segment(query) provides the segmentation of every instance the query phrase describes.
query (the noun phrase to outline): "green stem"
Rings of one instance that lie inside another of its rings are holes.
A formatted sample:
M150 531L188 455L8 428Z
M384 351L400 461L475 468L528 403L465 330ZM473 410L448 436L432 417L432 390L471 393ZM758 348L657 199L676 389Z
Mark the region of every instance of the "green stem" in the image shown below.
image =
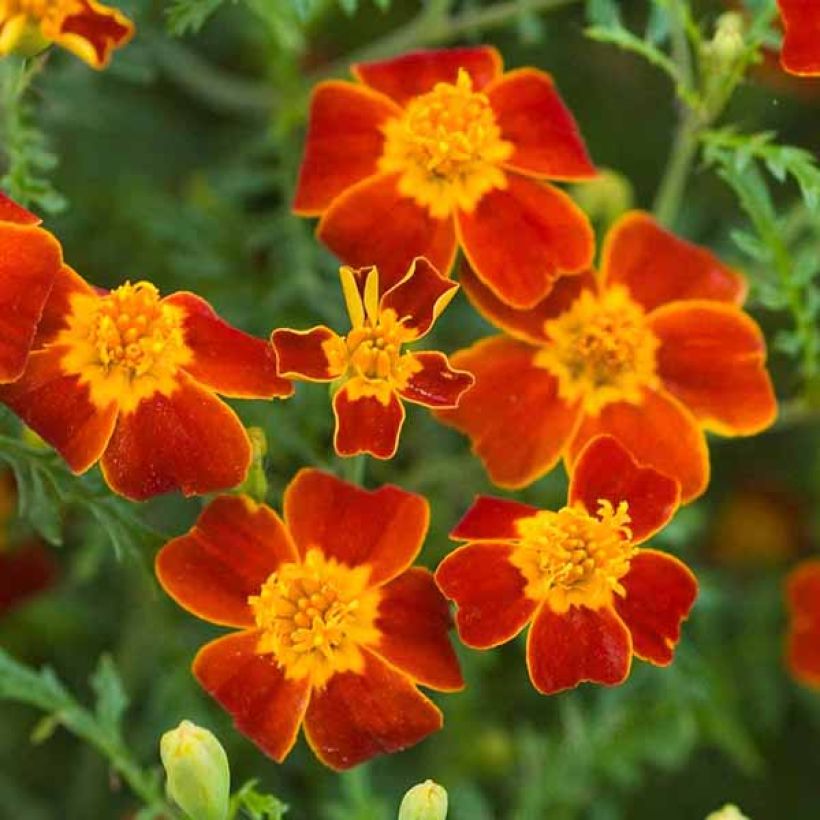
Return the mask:
M363 485L366 473L367 460L368 456L364 455L361 455L343 459L342 474L347 482L360 486Z
M687 180L698 151L700 137L706 127L696 113L687 108L682 116L674 138L672 149L657 193L653 210L659 221L668 226L675 221L682 202Z

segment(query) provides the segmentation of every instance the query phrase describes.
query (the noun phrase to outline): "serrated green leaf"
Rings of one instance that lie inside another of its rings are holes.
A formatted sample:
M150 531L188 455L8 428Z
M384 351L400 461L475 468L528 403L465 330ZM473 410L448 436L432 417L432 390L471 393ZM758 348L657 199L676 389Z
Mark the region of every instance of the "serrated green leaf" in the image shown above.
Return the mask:
M166 12L167 26L170 33L176 36L182 36L186 34L198 32L209 18L215 13L224 0L173 0Z
M96 697L95 713L100 724L114 734L120 734L121 720L129 701L124 689L120 676L110 656L104 655L100 658L97 668L91 678L90 682Z

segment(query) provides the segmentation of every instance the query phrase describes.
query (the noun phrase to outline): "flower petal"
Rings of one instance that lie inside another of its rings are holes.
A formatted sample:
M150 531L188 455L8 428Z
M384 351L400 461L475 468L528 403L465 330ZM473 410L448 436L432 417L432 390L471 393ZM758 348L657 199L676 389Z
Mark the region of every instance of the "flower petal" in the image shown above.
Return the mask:
M414 329L416 333L415 340L423 337L430 329L438 317L454 296L458 286L455 282L441 275L427 259L420 257L414 259L405 277L384 293L380 301L380 310L392 309L403 322L405 327Z
M288 329L278 329L273 331L271 341L277 356L279 372L289 378L321 382L331 381L341 374L331 366L323 345L330 340L340 338L335 332L324 326L318 326L306 331L299 331Z
M533 68L523 68L508 72L494 82L486 90L503 138L514 145L514 154L504 165L516 172L555 179L580 180L592 178L598 174L588 154L574 118L562 100L549 74Z
M305 735L311 747L322 762L336 770L348 769L379 754L398 752L419 742L443 726L443 717L437 707L418 691L410 679L391 668L367 650L363 650L365 664L362 674L349 672L334 675L323 690L314 691L305 719Z
M401 429L405 419L405 412L402 404L394 391L390 393L388 404L383 404L376 396L362 396L352 400L350 381L337 391L333 399L333 408L336 424L334 439L334 449L340 456L352 456L367 452L374 457L387 460L393 457L397 449Z
M712 430L727 435L750 435L761 431L773 423L777 413L777 405L771 380L765 366L766 352L765 338L757 324L746 314L734 306L694 300L670 304L652 312L649 317L650 327L661 342L657 360L659 375L665 387L690 409L701 424Z
M671 520L680 503L680 484L650 467L642 467L616 438L609 436L601 436L590 440L584 448L575 463L570 483L568 497L570 505L581 502L589 513L594 514L598 509L600 501L607 500L616 509L621 502L627 502L633 543L639 544L661 529Z
M820 560L803 561L789 574L786 584L786 594L791 620L787 643L787 658L790 669L795 678L803 683L820 688Z
M269 398L290 396L293 392L293 385L278 375L275 351L269 342L244 333L221 319L206 301L192 293L178 291L162 301L180 308L184 313L183 325L185 341L193 354L193 361L185 366L185 370L200 384L226 396L242 398Z
M793 74L804 76L820 76L820 6L812 0L777 0L785 30L781 56L781 62L784 69Z
M39 320L62 263L62 252L59 244L49 232L31 225L0 221L0 383L13 381L21 376L31 350Z
M531 308L517 309L507 304L495 295L491 289L481 282L467 262L461 265L459 279L463 290L474 308L492 324L514 337L526 342L537 344L543 343L547 338L544 331L545 322L565 312L585 289L596 290L595 277L593 271L585 271L575 275L563 276L558 279L548 294Z
M675 647L680 637L681 624L686 619L697 596L698 586L696 578L686 565L674 557L655 550L642 550L632 559L629 572L620 580L626 591L625 597L615 596L614 603L617 612L631 633L634 653L639 657L659 666L665 666L671 663Z
M610 230L604 241L601 260L601 274L606 285L625 284L634 298L649 311L672 300L697 299L743 304L747 289L744 277L738 272L725 265L714 255L705 249L681 239L663 228L647 213L632 211L623 216Z
M586 216L567 194L554 187L508 173L506 189L493 189L482 198L472 213L458 212L456 219L457 231L467 259L478 277L499 299L516 308L531 308L547 295L560 275L579 272L591 266L594 250L594 234Z
M566 405L558 396L558 381L547 371L533 365L537 349L502 335L482 340L466 350L459 351L451 358L453 365L472 373L477 382L462 398L457 409L436 411L437 419L470 437L473 451L483 462L493 483L501 487L518 488L530 484L554 466L577 424L579 414L576 407Z
M311 96L308 131L293 207L295 213L306 216L321 214L338 195L357 182L376 173L379 159L383 150L384 138L381 127L386 120L401 115L401 109L383 95L357 84L338 81L327 81L316 86Z
M527 664L533 685L542 694L551 694L573 688L582 682L593 682L610 686L619 684L626 680L630 671L632 655L632 644L629 631L617 615L611 610L606 608L595 611L584 607L572 606L564 614L557 614L546 605L542 605L535 617L527 642Z
M72 311L71 304L72 298L76 295L94 296L97 292L72 269L64 263L58 272L54 280L53 286L44 305L34 342L34 349L39 349L54 341L60 331L66 328Z
M439 82L456 83L459 69L465 69L472 78L474 90L481 90L500 75L503 69L502 57L496 49L488 46L413 51L393 59L354 64L351 69L355 77L371 88L377 90L403 105L415 97L431 90Z
M26 209L19 205L0 191L0 222L7 222L25 225L35 226L41 224L42 220L37 216Z
M585 416L565 455L568 469L571 473L579 454L589 440L599 435L608 435L617 439L641 465L652 467L681 484L681 503L688 503L705 491L709 480L709 456L705 438L694 417L677 399L664 391L646 390L641 404L615 403L605 406L598 416Z
M271 655L257 655L256 650L258 636L255 631L230 634L209 643L200 650L193 663L193 673L203 688L230 714L237 729L277 762L283 762L294 745L311 696L308 680L287 680Z
M35 540L16 547L12 550L0 549L0 616L4 615L45 591L54 585L59 574L58 565L51 551L40 542Z
M324 554L350 566L369 565L371 569L370 584L374 587L394 578L410 566L420 550L429 525L429 506L424 498L389 484L371 492L342 481L331 475L314 469L302 469L286 489L284 500L284 519L301 555L305 555L310 548L319 547Z
M439 352L421 352L412 354L413 358L423 368L411 376L404 388L398 392L406 400L429 407L440 408L454 408L458 406L462 395L472 387L475 378L469 372L452 369L446 356Z
M178 388L170 395L157 394L140 402L132 412L122 413L101 464L106 481L113 490L133 500L142 500L177 489L188 495L210 493L236 486L244 479L251 461L251 447L245 430L234 411L210 392L200 386L181 373Z
M374 265L378 268L383 292L402 280L415 257L423 256L442 274L448 273L454 261L457 245L452 219L437 220L430 217L427 210L399 193L396 175L380 175L367 178L351 187L335 199L322 218L317 229L317 237L348 265L358 268Z
M103 5L93 0L79 0L77 9L72 5L70 14L56 18L53 23L43 24L43 32L46 36L73 53L94 68L103 69L108 65L112 51L126 44L134 35L134 27L131 21L114 8Z
M252 627L255 621L247 602L249 596L258 594L263 584L281 563L298 560L298 554L283 523L276 513L265 505L257 504L245 496L221 496L212 501L205 509L189 532L166 543L156 557L156 576L167 593L181 606L204 620L227 626Z
M380 641L373 649L386 661L408 675L418 683L440 691L456 691L462 689L464 685L457 657L448 636L452 621L447 602L440 592L429 570L414 566L383 587L376 627L381 633Z
M538 512L538 508L512 500L479 495L449 535L452 539L473 541L482 540L501 540L505 539L516 540L520 537L517 525L518 519L531 517Z
M74 473L86 472L100 457L112 436L119 411L115 402L101 410L90 401L88 387L81 384L78 375L65 375L60 364L65 348L51 347L45 350L32 353L22 377L16 382L0 386L0 401L8 406L32 429L60 453Z
M457 604L456 623L460 639L468 646L479 649L487 649L507 642L517 635L531 619L537 604L525 595L526 580L521 573L510 561L513 546L497 542L469 543L453 551L442 561L435 573L436 582L443 593Z

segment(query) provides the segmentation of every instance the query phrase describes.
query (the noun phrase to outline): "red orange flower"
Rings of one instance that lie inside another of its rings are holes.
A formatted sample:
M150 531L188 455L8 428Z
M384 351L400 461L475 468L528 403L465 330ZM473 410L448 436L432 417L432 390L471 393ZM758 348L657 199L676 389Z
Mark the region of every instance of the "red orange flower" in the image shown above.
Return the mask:
M251 399L290 395L292 385L277 375L275 355L271 346L224 323L205 301L191 293L179 292L161 299L156 288L149 282L127 283L110 292L98 292L67 266L63 266L44 308L35 344L24 373L17 382L0 387L0 400L63 456L74 473L82 473L99 460L107 483L115 492L139 500L178 488L187 494L204 493L231 487L242 481L251 462L251 443L237 415L214 394Z
M799 682L820 689L820 560L815 559L802 562L789 574L786 585L786 594L790 617L790 626L787 642L787 661L792 674Z
M62 253L59 243L45 230L39 226L39 218L19 206L0 192L0 385L18 379L24 370L44 306L62 264Z
M108 65L112 51L128 42L134 34L133 24L118 10L91 0L0 0L0 57L16 51L26 54L36 53L54 43L70 51L94 68L101 69Z
M669 555L638 546L669 522L679 504L679 484L652 469L640 466L614 438L597 437L583 450L570 484L567 506L554 513L505 499L479 497L450 536L468 543L446 557L434 576L441 590L459 606L456 621L460 638L469 646L483 650L508 642L531 623L527 643L527 663L532 684L542 693L551 694L587 681L613 686L627 679L633 655L660 666L671 664L682 621L686 618L697 595L697 580L683 563Z
M424 258L415 259L405 277L388 289L383 288L379 272L374 266L357 270L345 267L339 271L352 329L344 338L323 325L304 332L282 329L273 332L272 341L278 357L280 374L289 378L340 383L332 401L336 424L334 443L338 455L349 456L364 452L385 460L394 456L405 414L401 399L433 408L457 407L462 394L474 383L471 374L451 369L445 354L437 352L406 352L402 348L427 334L438 316L453 296L458 286L440 275Z
M704 428L726 435L749 435L773 423L777 406L765 364L765 339L755 322L740 309L745 290L742 278L707 251L676 238L643 213L629 212L613 227L604 243L601 273L560 279L552 293L529 311L517 311L501 303L467 268L462 274L463 288L478 310L509 334L485 339L451 357L455 364L475 374L476 384L456 409L437 412L438 418L467 434L495 484L508 487L525 486L552 468L561 455L571 470L585 444L597 434L614 435L641 461L680 481L684 502L704 492L710 472Z
M820 76L820 4L815 0L777 0L784 27L784 40L781 52L781 62L785 70L793 74L808 76Z
M306 148L294 204L297 214L321 217L317 236L345 262L353 266L378 265L388 287L399 281L412 257L422 255L447 274L460 244L481 280L504 302L523 307L531 306L549 291L557 275L578 272L591 264L594 240L588 220L568 196L543 180L583 180L595 174L576 125L548 74L529 68L503 73L501 57L494 48L483 47L414 52L385 62L362 63L352 67L358 83L331 81L319 84L313 94Z
M284 493L284 521L270 508L236 496L218 498L208 506L189 533L168 543L157 556L157 575L165 590L182 606L202 619L241 630L207 644L197 655L192 669L199 682L232 716L237 728L279 763L293 747L302 724L309 744L322 762L335 769L347 769L378 754L395 752L415 744L442 726L442 714L417 688L417 684L441 691L455 691L464 685L448 635L451 623L448 607L427 570L411 566L421 547L428 527L429 509L424 498L389 485L371 493L314 469L301 470Z

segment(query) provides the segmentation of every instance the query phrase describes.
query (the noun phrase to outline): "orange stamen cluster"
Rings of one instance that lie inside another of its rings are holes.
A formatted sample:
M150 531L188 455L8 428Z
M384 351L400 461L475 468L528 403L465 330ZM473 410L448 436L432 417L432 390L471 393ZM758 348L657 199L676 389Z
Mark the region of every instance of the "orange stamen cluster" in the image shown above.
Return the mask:
M403 195L413 198L435 218L446 218L457 208L471 212L480 198L489 191L507 185L499 165L509 158L513 150L511 143L504 141L487 96L473 90L471 76L461 68L456 84L440 82L431 91L414 98L408 105L403 115L388 121L384 127L385 139L384 153L380 161L380 170L387 173L400 173L399 190Z
M555 612L562 613L574 605L597 609L610 604L613 594L625 594L620 580L627 572L636 548L631 543L630 519L626 501L614 509L610 502L601 500L597 516L591 515L580 506L566 507L557 512L543 511L517 522L520 540L510 560L527 579L526 595L535 600L546 602Z
M261 634L256 650L260 654L272 654L289 679L309 678L312 685L321 687L335 674L348 671L361 671L364 662L359 646L378 641L379 634L374 625L377 615L380 595L378 590L368 588L369 567L351 568L324 556L318 549L310 549L303 563L288 563L281 566L263 585L259 595L248 598Z

